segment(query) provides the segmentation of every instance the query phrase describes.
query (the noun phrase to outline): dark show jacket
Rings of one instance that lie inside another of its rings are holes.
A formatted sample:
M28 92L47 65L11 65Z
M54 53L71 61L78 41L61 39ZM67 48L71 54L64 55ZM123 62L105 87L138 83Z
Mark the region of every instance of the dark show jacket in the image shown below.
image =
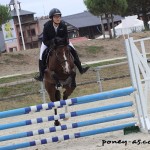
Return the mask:
M43 35L43 41L44 45L47 45L45 46L50 47L52 40L56 37L64 38L67 45L68 43L69 45L69 41L68 36L67 27L63 21L61 21L57 29L57 33L56 34L53 24L54 23L50 20L44 24Z

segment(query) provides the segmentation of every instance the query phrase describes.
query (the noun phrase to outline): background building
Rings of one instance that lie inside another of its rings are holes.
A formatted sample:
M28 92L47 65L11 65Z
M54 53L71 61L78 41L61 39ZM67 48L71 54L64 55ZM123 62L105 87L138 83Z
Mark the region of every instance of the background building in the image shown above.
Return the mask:
M102 23L99 17L93 15L89 12L88 11L84 11L84 12L72 15L62 17L62 20L66 23L68 31L68 34L70 39L80 37L84 37L92 39L96 38L98 36L102 35ZM40 47L41 41L43 35L42 35L44 24L49 20L48 16L43 17L39 18L35 18L34 15L36 13L20 9L21 8L21 4L18 0L17 3L19 10L21 23L24 39L26 49L29 49L36 48ZM22 40L18 19L17 13L16 13L14 0L11 0L9 4L11 15L13 20L12 27L14 23L14 27L15 35L11 40L5 39L5 48L7 52L22 50L23 49L23 45ZM118 25L121 21L122 17L120 16L114 15L114 21L115 25ZM103 22L105 29L106 32L107 30L107 22L104 18Z
M0 53L5 51L5 45L4 36L2 31L0 31Z
M5 48L7 52L18 51L23 49L23 45L22 40L19 24L18 17L16 12L14 0L11 0L9 4L11 16L12 16L12 20L3 25L3 31L5 42ZM19 10L20 17L22 29L26 49L36 48L39 47L38 42L39 42L38 37L39 32L38 27L38 22L39 21L35 20L34 15L36 13L24 10L21 9L21 5L19 1L17 1L17 3ZM7 38L6 34L8 34L8 32L12 32L10 31L15 32L14 36L11 38ZM7 25L10 24L12 25Z
M66 22L72 25L76 28L78 29L79 35L81 37L85 36L86 37L92 39L96 38L97 36L102 35L102 23L99 17L95 16L89 12L88 11L84 11L84 12L76 14L63 17L62 19ZM121 22L122 17L117 15L114 15L114 24L117 25ZM105 19L104 18L103 22L105 29L106 32L108 30L107 25L107 20ZM110 22L111 24L111 19Z
M28 11L24 10L21 9L21 7L20 2L17 2L19 6L19 10L21 23L23 33L26 49L35 48L39 47L38 46L38 33L39 33L38 29L37 20L35 20L34 15L36 13ZM9 4L11 11L11 15L14 21L15 27L16 27L16 31L19 47L19 49L23 49L23 46L21 38L21 33L20 31L18 19L14 5L14 0L11 0Z

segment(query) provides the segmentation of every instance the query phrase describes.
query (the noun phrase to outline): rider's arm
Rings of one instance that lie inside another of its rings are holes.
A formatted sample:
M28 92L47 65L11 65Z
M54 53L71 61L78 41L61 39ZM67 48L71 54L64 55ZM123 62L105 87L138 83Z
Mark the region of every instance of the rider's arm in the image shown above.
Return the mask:
M48 48L50 45L50 41L47 33L47 29L45 25L43 31L43 40L44 46L45 44Z
M69 43L69 39L68 35L67 26L65 24L64 28L65 28L64 32L66 39L67 46Z

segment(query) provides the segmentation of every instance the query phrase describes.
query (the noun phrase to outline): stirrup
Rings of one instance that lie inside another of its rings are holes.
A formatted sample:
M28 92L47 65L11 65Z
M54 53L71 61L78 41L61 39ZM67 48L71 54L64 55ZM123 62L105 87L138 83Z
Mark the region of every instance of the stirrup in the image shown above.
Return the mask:
M88 67L82 68L82 71L79 73L83 74L91 67L86 66Z
M41 81L43 81L43 77L39 74L36 74L34 78L35 80L43 82Z

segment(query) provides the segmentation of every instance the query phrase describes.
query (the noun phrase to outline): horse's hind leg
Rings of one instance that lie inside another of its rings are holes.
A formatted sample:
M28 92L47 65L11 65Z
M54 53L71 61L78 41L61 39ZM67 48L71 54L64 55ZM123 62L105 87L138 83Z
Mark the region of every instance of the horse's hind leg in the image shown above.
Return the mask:
M68 86L64 88L66 89L63 93L63 100L67 100L70 95L71 95L75 88L76 87L70 87Z

